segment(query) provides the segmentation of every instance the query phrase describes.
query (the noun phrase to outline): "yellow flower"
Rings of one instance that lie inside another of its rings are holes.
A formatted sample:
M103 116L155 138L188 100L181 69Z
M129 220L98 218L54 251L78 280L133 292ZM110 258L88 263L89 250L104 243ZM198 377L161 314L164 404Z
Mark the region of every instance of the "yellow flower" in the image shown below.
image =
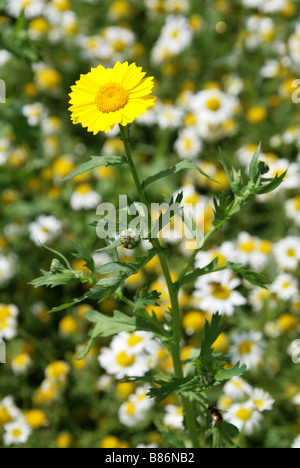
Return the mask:
M56 444L57 448L67 448L71 445L72 441L72 437L69 432L64 431L66 432L61 432L58 436L56 440Z
M94 135L102 131L107 132L113 129L115 124L121 124L123 127L132 122L142 114L146 112L148 108L154 105L155 97L150 94L154 85L152 77L144 78L145 74L141 67L137 67L135 63L130 64L117 62L113 68L104 68L101 64L96 68L92 68L90 72L80 76L80 78L72 88L70 103L71 118L74 124L79 123Z
M26 418L27 422L33 429L37 429L47 424L47 420L44 412L38 409L33 409L35 410L31 410L26 413Z
M254 124L258 124L262 122L266 119L267 115L267 111L264 107L258 106L253 106L247 111L247 115L246 116L249 123Z

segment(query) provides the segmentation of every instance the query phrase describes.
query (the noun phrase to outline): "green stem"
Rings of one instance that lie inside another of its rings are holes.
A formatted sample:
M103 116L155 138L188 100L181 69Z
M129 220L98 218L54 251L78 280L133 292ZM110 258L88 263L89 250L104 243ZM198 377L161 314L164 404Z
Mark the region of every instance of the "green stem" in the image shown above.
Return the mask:
M178 293L172 280L167 262L159 241L157 238L150 238L151 243L157 252L168 289L171 304L172 316L172 327L173 339L171 347L171 352L173 363L175 378L183 378L183 373L180 355L181 327L181 321L180 310L178 300ZM121 136L124 146L129 167L141 202L147 207L149 228L151 227L151 218L150 205L143 190L133 161L129 144L129 129L120 125L119 125ZM183 409L186 422L194 448L200 447L199 446L197 431L197 426L194 413L191 402L188 398L181 396Z

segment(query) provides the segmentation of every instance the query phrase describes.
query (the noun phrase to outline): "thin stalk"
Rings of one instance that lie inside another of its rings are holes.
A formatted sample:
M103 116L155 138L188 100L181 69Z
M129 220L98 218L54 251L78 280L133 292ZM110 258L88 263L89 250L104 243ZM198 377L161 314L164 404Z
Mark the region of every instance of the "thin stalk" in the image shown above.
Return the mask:
M180 355L181 327L181 321L180 310L178 300L178 293L173 282L172 281L169 268L164 253L161 248L160 241L156 238L151 238L150 240L153 246L157 251L161 266L166 282L171 303L172 317L172 327L173 339L171 347L171 352L173 363L175 378L183 378L183 373ZM128 139L129 139L129 129L119 125L121 136L126 154L127 160L140 200L147 207L149 226L151 226L151 222L150 205L142 188L132 157ZM186 422L193 445L194 448L200 447L199 446L197 431L197 426L192 406L190 400L183 396L181 396L183 409Z

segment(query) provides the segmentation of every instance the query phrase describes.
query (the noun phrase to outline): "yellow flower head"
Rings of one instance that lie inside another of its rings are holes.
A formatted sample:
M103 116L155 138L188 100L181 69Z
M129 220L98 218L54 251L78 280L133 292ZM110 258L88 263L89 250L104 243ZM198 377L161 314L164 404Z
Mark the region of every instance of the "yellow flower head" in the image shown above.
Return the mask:
M147 109L154 105L155 97L150 94L154 85L153 81L153 77L146 77L141 67L137 67L135 63L130 64L117 62L113 68L104 68L101 64L96 68L92 68L90 72L80 76L80 78L72 88L70 103L71 118L74 124L79 123L94 135L102 131L107 132L113 129L115 124L121 124L123 127L132 122L142 114L146 113Z

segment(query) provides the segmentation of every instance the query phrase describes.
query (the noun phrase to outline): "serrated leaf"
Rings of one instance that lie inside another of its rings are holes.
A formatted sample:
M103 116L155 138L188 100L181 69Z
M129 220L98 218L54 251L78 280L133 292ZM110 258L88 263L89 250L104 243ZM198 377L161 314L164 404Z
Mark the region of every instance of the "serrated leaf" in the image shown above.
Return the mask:
M150 398L155 398L157 403L159 403L169 396L171 394L177 391L184 385L188 383L191 379L191 377L185 377L183 378L174 378L170 381L166 381L161 379L159 380L155 380L155 387L150 388L147 394Z
M79 276L78 273L70 270L66 270L62 272L57 273L47 272L41 269L42 276L35 279L28 284L32 285L36 288L43 286L54 288L55 287L62 285L70 284L78 282L87 282L88 278L85 279L83 274Z
M69 180L88 171L89 171L101 166L120 165L125 163L126 159L122 156L116 156L110 155L112 156L91 156L91 160L87 162L82 164L74 170L67 176L62 180L66 181Z
M159 305L157 301L158 301L161 295L161 293L155 290L150 292L148 291L148 287L145 287L142 291L142 292L137 291L134 297L135 309L135 310L144 309L146 305L150 305L155 306Z
M214 182L218 183L217 181L212 178L207 174L191 159L187 159L185 160L180 162L166 169L161 171L154 175L147 178L142 184L142 189L144 189L149 185L156 181L166 177L177 173L182 170L191 169L197 170L199 172L210 180Z
M123 331L129 332L133 332L138 330L147 331L157 334L159 333L159 331L154 324L145 320L138 316L129 316L117 310L114 311L112 316L107 316L96 311L89 310L85 312L85 316L90 322L95 323L95 327L91 331L91 338L105 337L109 337L119 333Z
M261 184L259 187L255 187L251 189L251 193L258 195L268 193L278 188L283 181L287 173L287 171L286 171L279 176L276 175L269 183L265 184ZM260 181L265 182L265 178Z
M231 379L231 378L236 376L240 376L245 372L247 368L245 364L244 363L241 367L239 362L232 367L227 369L225 368L219 370L215 375L215 380L222 382L222 381Z
M85 248L82 243L78 244L72 241L71 243L76 252L72 253L73 256L77 258L81 259L85 261L85 265L91 272L95 272L95 265L94 261L92 257L87 251Z
M212 346L220 334L224 331L225 325L220 325L222 316L218 313L212 315L211 321L210 323L206 320L204 333L204 337L201 344L200 357L202 365L205 367L207 366L211 358L213 351Z
M228 219L229 214L234 202L232 199L231 195L227 194L226 192L222 192L219 197L219 201L215 198L213 199L214 207L214 218L212 224L217 227L218 227L224 223L226 219Z

